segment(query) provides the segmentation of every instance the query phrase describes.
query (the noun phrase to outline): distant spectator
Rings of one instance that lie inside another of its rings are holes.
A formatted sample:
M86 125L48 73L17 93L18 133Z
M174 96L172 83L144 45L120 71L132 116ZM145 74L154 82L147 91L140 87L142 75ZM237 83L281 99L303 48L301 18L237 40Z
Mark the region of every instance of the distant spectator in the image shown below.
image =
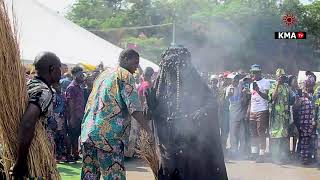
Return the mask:
M227 87L232 83L231 79L225 78L223 78L220 83L223 85L220 87L219 88L219 114L218 116L219 120L219 124L221 131L222 146L224 151L225 153L227 149L226 150L227 141L229 133L229 107L230 103L228 99L226 99L226 91Z
M32 79L31 74L30 76L30 71L26 71L26 67L25 69L26 73L25 72L26 78L26 82L27 82Z
M73 80L66 90L66 96L68 111L68 133L71 143L71 147L69 145L67 149L68 151L68 161L75 161L79 159L78 143L79 135L80 137L81 122L83 117L85 106L84 90L81 87L84 81L84 76L83 69L77 66L73 68L71 72L73 77ZM72 156L71 154L71 150L72 148Z
M220 96L219 95L218 84L219 83L218 76L216 75L211 75L210 78L209 86L212 91L213 95L216 97Z
M60 80L61 93L62 92L64 94L67 88L70 84L72 82L72 78L71 74L67 73L65 73L64 76L64 78Z
M311 81L315 83L317 79L317 78L314 73L310 71L306 71L305 75L308 77L312 77L314 79Z
M294 109L298 110L299 124L299 128L298 128L300 136L299 137L299 153L303 164L309 164L313 163L316 159L317 151L316 142L317 138L316 129L317 128L315 105L315 99L313 95L314 91L313 89L314 87L315 81L314 83L314 78L311 77L304 81L303 87L304 85L302 96L296 104Z
M60 161L64 161L66 160L65 147L64 141L66 137L66 123L65 114L66 102L65 97L61 92L61 88L59 83L57 83L53 85L54 91L55 89L53 103L54 118L57 123L57 128L55 134L55 140L56 148L57 160Z
M290 90L290 94L289 98L291 107L290 112L292 117L290 117L293 122L291 125L290 123L289 132L290 137L293 137L293 141L292 148L291 152L293 156L292 158L294 159L298 159L299 145L296 150L296 147L299 136L298 127L299 129L299 118L298 111L292 108L298 103L298 101L302 95L302 91L299 87L298 83L297 78L296 76L289 76L288 81Z
M288 134L289 127L290 113L289 115L290 109L290 101L289 103L290 92L288 84L286 82L285 73L283 69L278 69L276 75L278 79L276 83L272 85L269 94L269 98L271 102L270 126L271 146L271 150L272 156L274 161L280 161L280 163L286 163L288 159L287 160L289 149L289 132Z
M138 89L138 93L140 102L142 104L142 108L143 108L146 102L145 101L145 97L147 94L150 87L151 89L152 83L152 79L151 79L154 73L154 71L151 67L147 67L143 73L143 76L142 81Z
M254 81L250 86L251 95L250 114L250 118L249 125L250 123L251 145L251 152L253 156L257 163L263 163L265 159L266 139L266 132L268 128L269 122L269 106L268 95L270 87L270 81L267 80L263 78L262 79L261 68L259 65L252 65L250 70L253 76Z
M85 105L87 102L89 97L92 90L95 79L98 77L99 73L99 71L93 71L95 72L88 73L86 78L85 81L84 95L85 99Z
M236 75L232 80L232 84L227 87L226 92L226 99L229 100L229 109L230 129L230 137L231 149L232 155L235 155L239 153L239 146L241 143L241 147L244 143L243 142L243 137L240 132L241 123L243 120L245 114L242 107L242 85L239 84L240 79L240 75Z
M102 72L104 70L104 66L103 62L99 62L101 63L98 65L96 70L99 70L97 71Z
M67 64L63 64L61 65L62 71L63 76L65 74L68 73L69 69ZM61 77L63 78L65 77Z
M249 155L251 150L250 149L250 127L249 125L250 109L251 94L250 89L251 80L250 76L246 76L242 79L241 79L239 83L242 85L242 94L241 101L242 107L244 114L243 123L243 130L244 138L243 142L240 143L242 144L240 147L241 152L245 154L245 155Z

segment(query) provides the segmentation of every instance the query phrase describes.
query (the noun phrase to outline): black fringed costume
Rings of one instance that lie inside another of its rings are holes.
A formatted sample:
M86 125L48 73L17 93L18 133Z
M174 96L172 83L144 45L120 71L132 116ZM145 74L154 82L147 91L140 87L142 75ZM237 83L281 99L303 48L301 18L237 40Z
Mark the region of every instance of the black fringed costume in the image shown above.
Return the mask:
M160 70L159 75L152 90L147 99L154 123L156 141L160 155L160 168L158 174L158 180L228 180L227 176L220 139L217 112L217 103L210 91L207 85L201 78L199 74L191 63L191 54L186 48L178 47L167 49L161 57Z

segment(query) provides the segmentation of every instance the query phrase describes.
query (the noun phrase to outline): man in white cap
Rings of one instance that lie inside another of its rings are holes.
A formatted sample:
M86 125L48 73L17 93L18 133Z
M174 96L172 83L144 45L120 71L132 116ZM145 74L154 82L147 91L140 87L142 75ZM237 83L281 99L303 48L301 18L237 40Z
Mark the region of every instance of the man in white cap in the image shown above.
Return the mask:
M266 146L266 132L268 128L269 122L269 113L268 96L268 92L271 86L269 81L263 78L262 78L260 65L251 65L250 73L251 72L253 76L253 83L250 84L251 97L250 110L250 116L249 121L251 141L251 153L256 156L259 152L259 156L255 159L257 163L264 163L264 158Z

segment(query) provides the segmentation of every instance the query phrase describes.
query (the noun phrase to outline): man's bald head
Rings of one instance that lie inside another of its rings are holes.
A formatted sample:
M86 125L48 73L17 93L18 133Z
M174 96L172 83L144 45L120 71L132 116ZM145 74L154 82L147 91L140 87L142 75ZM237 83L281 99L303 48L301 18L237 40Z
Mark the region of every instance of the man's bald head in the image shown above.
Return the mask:
M58 82L61 76L61 62L60 60L54 53L50 52L42 52L35 58L34 63L35 69L37 72L37 74L38 76L47 78L50 83L53 83Z
M38 75L45 75L49 73L53 66L60 67L61 67L61 62L59 58L53 53L49 52L42 52L35 58L34 62L35 70L37 71Z

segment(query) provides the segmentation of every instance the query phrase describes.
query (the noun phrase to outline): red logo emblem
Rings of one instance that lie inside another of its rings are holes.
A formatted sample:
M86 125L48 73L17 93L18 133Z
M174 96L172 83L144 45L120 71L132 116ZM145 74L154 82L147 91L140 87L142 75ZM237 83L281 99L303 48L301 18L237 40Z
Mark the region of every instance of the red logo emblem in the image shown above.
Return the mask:
M285 25L289 26L292 26L296 24L297 23L297 19L294 15L290 14L287 14L282 17L282 21Z

